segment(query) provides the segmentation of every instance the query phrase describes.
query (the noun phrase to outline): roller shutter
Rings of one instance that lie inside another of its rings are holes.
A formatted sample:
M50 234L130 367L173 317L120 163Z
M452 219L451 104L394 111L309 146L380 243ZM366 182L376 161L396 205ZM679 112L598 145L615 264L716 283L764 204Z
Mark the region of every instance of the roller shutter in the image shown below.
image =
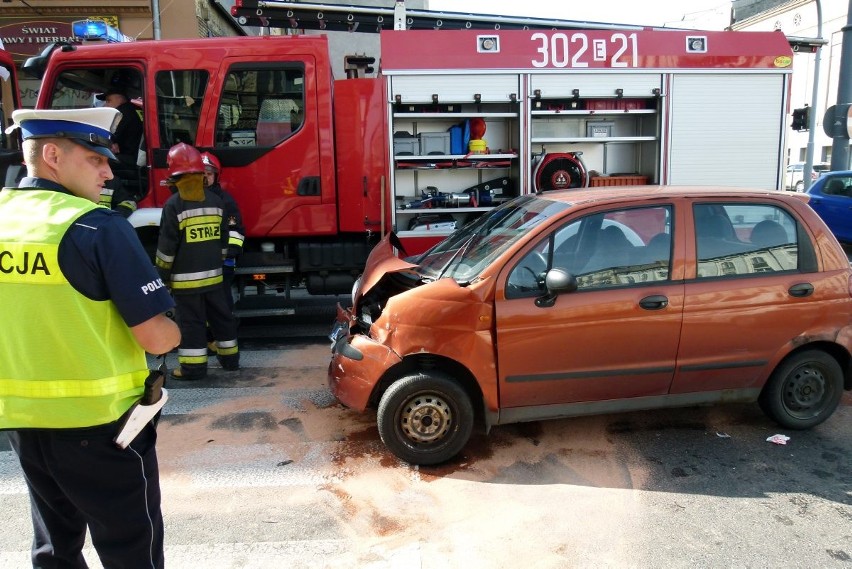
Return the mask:
M671 92L671 134L668 149L669 172L668 183L674 185L718 185L775 189L779 187L779 177L785 119L784 108L784 76L776 74L752 74L748 75L720 74L697 74L693 75L678 75L673 78Z

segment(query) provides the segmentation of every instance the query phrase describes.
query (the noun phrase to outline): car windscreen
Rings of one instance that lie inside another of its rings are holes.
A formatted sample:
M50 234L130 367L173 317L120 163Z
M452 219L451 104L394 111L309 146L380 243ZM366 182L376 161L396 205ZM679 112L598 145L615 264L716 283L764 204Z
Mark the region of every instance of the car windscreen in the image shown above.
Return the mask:
M568 203L556 202L536 196L522 196L506 203L484 214L454 233L413 261L419 265L419 271L424 278L433 280L446 277L452 278L461 283L468 283L477 277L492 261L535 226L571 207Z

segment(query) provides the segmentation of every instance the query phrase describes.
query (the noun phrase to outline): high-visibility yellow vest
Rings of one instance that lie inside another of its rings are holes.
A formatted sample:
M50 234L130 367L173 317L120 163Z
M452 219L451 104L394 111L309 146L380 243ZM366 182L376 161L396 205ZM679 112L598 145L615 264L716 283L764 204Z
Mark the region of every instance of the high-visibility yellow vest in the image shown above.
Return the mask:
M0 193L0 312L4 317L0 329L0 429L49 428L73 428L100 425L115 421L141 396L148 372L145 354L122 319L113 302L92 300L73 289L58 266L58 250L60 241L72 223L85 213L99 206L87 200L50 190L4 188Z

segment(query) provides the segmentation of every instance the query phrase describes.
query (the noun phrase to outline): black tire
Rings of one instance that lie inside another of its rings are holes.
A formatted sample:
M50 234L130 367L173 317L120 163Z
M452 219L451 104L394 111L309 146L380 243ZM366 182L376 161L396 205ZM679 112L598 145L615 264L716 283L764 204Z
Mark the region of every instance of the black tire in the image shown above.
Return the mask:
M459 453L468 441L472 432L474 417L471 401L463 388L443 374L435 372L413 374L402 378L391 385L382 396L378 407L377 418L378 431L383 442L394 455L411 464L420 465L433 465L447 461Z
M843 375L841 367L836 360L824 352L817 350L809 350L790 357L776 368L760 395L759 403L764 412L781 426L789 429L798 430L808 429L826 420L834 411L838 405L843 392Z

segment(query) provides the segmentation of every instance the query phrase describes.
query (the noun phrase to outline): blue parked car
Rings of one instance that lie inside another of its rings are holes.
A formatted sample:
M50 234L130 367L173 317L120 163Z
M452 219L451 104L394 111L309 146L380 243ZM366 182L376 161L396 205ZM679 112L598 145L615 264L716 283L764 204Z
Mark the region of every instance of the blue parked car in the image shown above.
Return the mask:
M827 172L814 182L807 192L810 197L809 204L824 221L832 232L841 243L852 244L852 170Z

